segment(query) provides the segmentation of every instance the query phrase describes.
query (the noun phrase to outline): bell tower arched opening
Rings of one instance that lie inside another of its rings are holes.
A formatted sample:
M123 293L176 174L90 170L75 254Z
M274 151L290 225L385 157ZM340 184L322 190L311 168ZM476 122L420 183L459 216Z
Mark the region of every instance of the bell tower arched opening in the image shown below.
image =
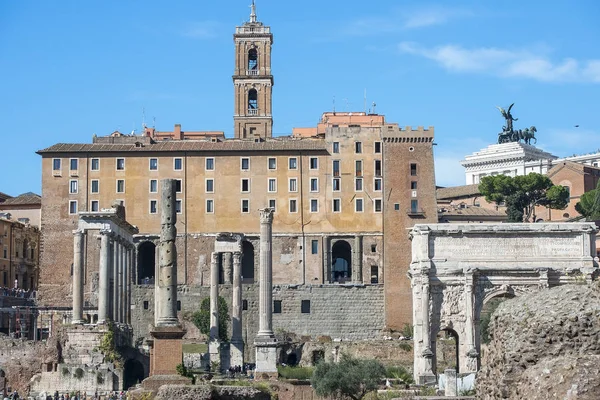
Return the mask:
M258 72L258 56L257 51L255 48L251 48L248 53L248 66L247 68L251 75L257 75L257 73L252 73L254 72Z
M148 241L140 244L138 248L138 263L137 267L138 277L138 284L153 284L155 277L156 249L156 245L153 243Z

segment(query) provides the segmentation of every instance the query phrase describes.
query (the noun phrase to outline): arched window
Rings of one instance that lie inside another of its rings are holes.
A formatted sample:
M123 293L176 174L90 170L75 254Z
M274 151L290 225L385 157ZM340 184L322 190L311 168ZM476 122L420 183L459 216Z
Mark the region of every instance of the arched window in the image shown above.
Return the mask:
M351 266L352 254L352 250L350 244L344 240L339 240L332 246L332 276L331 278L332 282L339 282L343 283L351 280L352 276Z
M248 70L251 71L257 71L258 69L257 57L257 53L256 49L253 48L249 50L248 55Z
M155 253L156 247L154 243L148 241L139 245L138 250L138 284L153 284L155 276Z
M244 241L242 244L242 251L243 255L242 260L242 273L243 283L254 283L254 247L249 241Z
M248 93L248 110L250 111L254 111L258 109L257 98L257 93L256 89L250 89Z

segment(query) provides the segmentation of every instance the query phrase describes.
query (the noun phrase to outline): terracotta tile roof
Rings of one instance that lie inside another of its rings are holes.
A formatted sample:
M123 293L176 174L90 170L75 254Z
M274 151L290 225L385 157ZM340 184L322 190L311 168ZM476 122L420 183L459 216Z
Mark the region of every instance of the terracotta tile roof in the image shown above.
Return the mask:
M9 199L13 196L11 196L2 192L0 192L0 203L7 199Z
M249 140L243 140L229 139L221 142L203 141L181 141L177 140L167 141L163 141L151 144L146 144L138 147L134 144L102 144L98 143L90 144L75 144L59 143L42 150L37 151L38 154L57 153L77 153L130 152L134 153L139 152L168 152L179 151L202 152L222 152L245 151L263 151L267 152L278 151L327 151L327 147L324 140L316 139L308 139L274 138L256 142Z
M441 209L438 214L441 216L451 216L480 217L500 217L507 218L507 215L505 211L489 209L480 207L464 207L466 208L451 207L453 208Z
M472 185L466 185L458 186L443 188L439 188L436 192L438 200L445 199L449 199L462 197L466 197L480 194L477 183Z
M1 206L10 205L41 205L41 196L31 192L28 192L15 197L10 198L5 200L4 202L0 203Z

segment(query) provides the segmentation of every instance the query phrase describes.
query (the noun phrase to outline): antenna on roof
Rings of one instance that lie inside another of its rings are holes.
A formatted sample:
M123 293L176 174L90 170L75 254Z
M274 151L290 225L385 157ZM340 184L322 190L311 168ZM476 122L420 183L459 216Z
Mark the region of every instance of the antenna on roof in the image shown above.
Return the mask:
M335 114L335 94L333 97L333 113Z
M153 117L153 130L155 127L155 123L156 119L157 118Z
M366 101L367 103L367 90L365 87L364 92L364 110L365 114L367 110Z
M376 114L376 104L374 101L372 104L372 113L375 114Z
M145 115L145 107L143 107L142 110L142 128L144 129L146 128Z

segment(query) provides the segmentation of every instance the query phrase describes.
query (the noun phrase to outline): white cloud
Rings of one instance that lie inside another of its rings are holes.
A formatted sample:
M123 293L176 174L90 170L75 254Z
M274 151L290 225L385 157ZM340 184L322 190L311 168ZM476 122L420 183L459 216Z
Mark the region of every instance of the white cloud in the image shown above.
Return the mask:
M215 21L202 21L189 24L180 32L182 36L197 39L208 39L213 38L217 36L217 31L219 27L219 23Z
M399 51L403 53L417 55L433 60L446 69L454 72L479 73L503 77L510 77L527 78L547 82L577 81L586 82L600 82L600 60L579 61L572 58L566 58L560 61L552 61L544 54L530 50L524 49L513 50L488 47L469 49L454 45L447 45L428 48L412 42L401 42L398 46Z
M412 29L416 29L445 24L454 19L471 16L473 13L467 10L437 6L412 10L392 11L384 16L374 16L364 17L348 22L345 26L338 30L338 36L372 36L389 34Z

